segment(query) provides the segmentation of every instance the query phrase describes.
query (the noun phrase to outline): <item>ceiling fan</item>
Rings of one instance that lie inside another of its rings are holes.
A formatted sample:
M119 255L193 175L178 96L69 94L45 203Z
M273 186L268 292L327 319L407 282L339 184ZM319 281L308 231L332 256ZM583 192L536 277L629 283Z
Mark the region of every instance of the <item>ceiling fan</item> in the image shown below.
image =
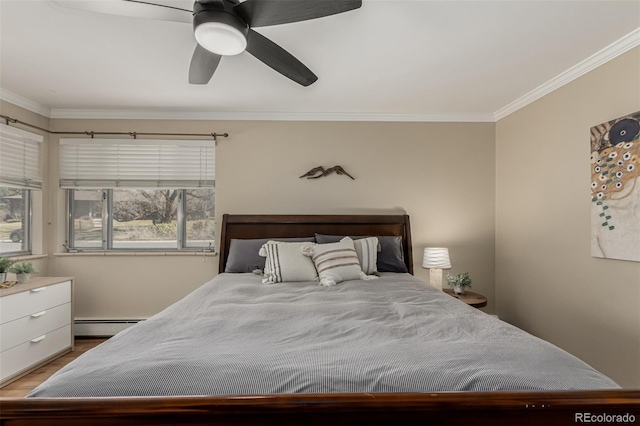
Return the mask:
M222 57L239 54L245 50L276 71L303 86L308 86L317 80L317 76L297 59L277 44L253 30L252 28L298 22L346 12L361 7L363 0L247 0L243 2L236 0L196 0L192 10L174 6L179 3L162 0L149 1L125 0L100 1L90 0L50 0L54 3L62 7L102 13L161 20L192 23L197 45L191 60L189 72L189 84L207 84L213 75Z

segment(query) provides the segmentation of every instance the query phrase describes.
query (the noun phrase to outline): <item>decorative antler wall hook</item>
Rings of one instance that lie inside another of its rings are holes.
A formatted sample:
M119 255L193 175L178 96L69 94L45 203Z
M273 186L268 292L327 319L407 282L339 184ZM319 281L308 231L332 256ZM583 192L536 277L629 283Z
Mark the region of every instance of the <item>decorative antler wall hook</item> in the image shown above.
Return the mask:
M313 168L298 178L316 179L327 176L334 172L339 175L345 175L354 180L356 179L345 171L340 165L337 165L326 169L322 166L320 166Z

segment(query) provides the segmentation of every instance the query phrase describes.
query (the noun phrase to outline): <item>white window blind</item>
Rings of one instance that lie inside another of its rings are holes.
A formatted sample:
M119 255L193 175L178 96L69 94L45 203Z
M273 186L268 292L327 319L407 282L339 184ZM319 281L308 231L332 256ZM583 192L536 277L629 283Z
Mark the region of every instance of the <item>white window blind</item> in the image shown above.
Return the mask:
M213 187L215 183L215 141L211 140L202 141L182 140L61 139L60 144L60 188L114 188L118 187L141 188L184 188Z
M26 131L0 123L0 184L7 186L16 187L27 189L42 189L42 179L40 169L40 148L43 140L43 136Z

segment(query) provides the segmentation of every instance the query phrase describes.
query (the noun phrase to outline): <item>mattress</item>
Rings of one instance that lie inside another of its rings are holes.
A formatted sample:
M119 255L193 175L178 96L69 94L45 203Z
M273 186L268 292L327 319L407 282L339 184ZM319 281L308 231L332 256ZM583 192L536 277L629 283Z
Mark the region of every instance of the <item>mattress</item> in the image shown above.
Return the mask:
M262 284L260 276L249 274L221 274L158 314L122 332L71 362L30 393L28 397L87 397L195 395L244 395L310 393L560 390L614 389L619 385L577 358L549 343L467 305L407 274L387 273L372 281L347 281L333 287L319 286L317 282Z

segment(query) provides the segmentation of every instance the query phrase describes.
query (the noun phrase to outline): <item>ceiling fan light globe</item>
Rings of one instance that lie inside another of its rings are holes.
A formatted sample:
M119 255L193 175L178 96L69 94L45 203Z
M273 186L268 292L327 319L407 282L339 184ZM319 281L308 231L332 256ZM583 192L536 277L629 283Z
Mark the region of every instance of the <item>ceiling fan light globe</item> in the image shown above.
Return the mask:
M230 25L219 22L203 22L196 27L194 32L197 42L203 47L213 53L224 56L236 55L242 52L246 49L247 43L246 36L238 29Z

